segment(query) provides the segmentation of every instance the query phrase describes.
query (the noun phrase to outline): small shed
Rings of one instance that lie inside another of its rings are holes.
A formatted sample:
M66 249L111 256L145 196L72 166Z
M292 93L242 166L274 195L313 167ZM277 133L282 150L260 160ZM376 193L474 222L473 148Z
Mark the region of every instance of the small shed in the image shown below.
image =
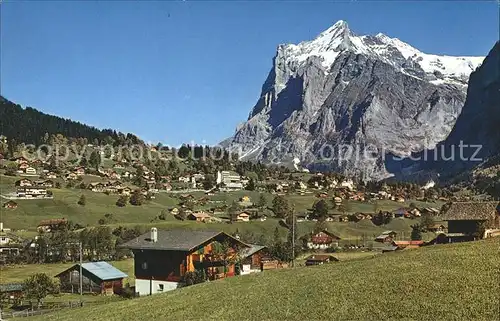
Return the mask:
M387 234L382 234L378 236L375 239L376 242L385 243L392 243L394 238Z
M120 292L123 287L123 279L129 276L105 261L99 262L82 263L82 275L83 293L95 293L109 295ZM75 265L64 271L54 276L60 279L61 291L66 292L75 293L79 293L80 275L80 264L75 264Z
M22 297L23 293L23 289L24 287L22 283L10 283L6 284L0 284L0 295L1 295L7 298L9 302L14 299Z

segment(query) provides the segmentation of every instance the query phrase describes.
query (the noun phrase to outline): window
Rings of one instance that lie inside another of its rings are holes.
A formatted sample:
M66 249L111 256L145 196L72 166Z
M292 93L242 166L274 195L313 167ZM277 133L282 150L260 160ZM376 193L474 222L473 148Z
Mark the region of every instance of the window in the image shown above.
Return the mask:
M159 284L158 287L158 292L162 292L164 289L164 285L163 284Z
M148 266L147 262L143 262L141 266L141 267L143 270L147 270L148 268Z

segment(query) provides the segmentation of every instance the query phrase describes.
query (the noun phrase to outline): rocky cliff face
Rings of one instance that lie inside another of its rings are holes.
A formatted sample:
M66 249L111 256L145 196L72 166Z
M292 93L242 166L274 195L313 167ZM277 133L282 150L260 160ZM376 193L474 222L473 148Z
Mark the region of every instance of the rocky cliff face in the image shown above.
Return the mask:
M350 30L345 22L340 21L311 41L278 46L271 70L262 88L261 96L249 116L248 121L238 128L234 136L226 142L233 148L240 149L242 158L267 162L287 163L298 157L306 167L341 171L348 175L360 176L365 179L381 179L388 176L383 159L386 153L402 156L433 147L448 136L464 104L469 74L481 63L483 57L456 57L427 55L401 41L381 34L374 36L357 36Z
M497 42L482 64L470 77L466 102L450 134L445 141L437 146L438 154L444 153L444 158L440 156L437 163L431 164L441 175L448 176L467 170L490 160L499 163L500 155L500 43ZM453 156L454 160L445 160ZM461 153L460 145L464 146Z

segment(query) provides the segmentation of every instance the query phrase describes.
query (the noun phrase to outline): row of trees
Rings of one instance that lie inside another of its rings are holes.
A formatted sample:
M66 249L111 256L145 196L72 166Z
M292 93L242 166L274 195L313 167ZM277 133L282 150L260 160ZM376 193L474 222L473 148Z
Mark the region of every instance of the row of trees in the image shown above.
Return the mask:
M104 144L122 145L143 143L134 134L124 134L110 129L102 130L67 119L43 113L33 108L29 107L24 109L20 106L0 96L0 128L2 128L1 134L7 137L9 146L7 149L8 155L13 156L16 151L18 144L22 143L39 145L42 144L79 144L82 146L89 144L99 145Z
M50 233L40 233L33 242L26 245L22 250L20 255L7 257L7 263L24 263L29 264L50 263L75 262L79 260L79 256L80 242L82 245L82 258L87 261L104 260L117 260L129 255L129 250L120 248L119 245L136 237L144 233L145 229L140 227L130 228L119 227L114 229L106 226L102 226L93 228L85 228L82 230L73 230L68 224L66 227ZM103 219L109 222L113 220L112 215L108 213ZM77 224L73 228L81 228Z

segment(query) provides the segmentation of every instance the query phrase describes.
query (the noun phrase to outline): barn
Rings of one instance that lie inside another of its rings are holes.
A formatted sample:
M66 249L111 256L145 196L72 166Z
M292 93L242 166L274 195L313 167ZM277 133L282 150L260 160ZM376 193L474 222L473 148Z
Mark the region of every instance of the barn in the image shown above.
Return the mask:
M129 276L108 263L102 261L100 262L91 262L82 264L82 287L84 293L95 293L109 295L120 292L123 286L123 279ZM62 292L79 293L80 279L80 264L76 264L54 277L59 278Z
M482 238L490 232L495 231L500 229L500 204L497 202L456 202L451 204L441 219L448 222L448 234L462 235L464 237L468 237L472 240L473 239Z

